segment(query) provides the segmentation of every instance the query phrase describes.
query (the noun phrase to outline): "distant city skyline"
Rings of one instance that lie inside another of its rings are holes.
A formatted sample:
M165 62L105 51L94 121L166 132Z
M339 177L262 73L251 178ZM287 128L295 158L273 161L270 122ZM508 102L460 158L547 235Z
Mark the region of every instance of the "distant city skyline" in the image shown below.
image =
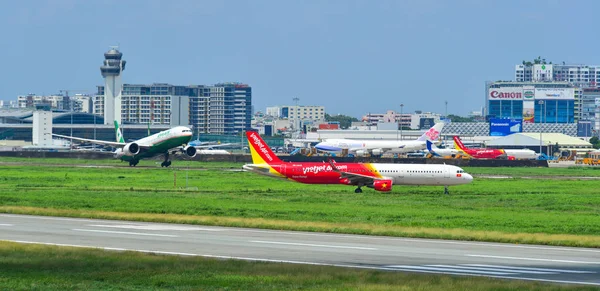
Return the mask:
M263 112L269 106L297 104L324 106L328 114L344 114L359 118L370 112L400 111L401 103L405 114L418 110L442 113L446 111L444 102L448 101L447 113L465 116L485 105L485 81L514 80L515 65L539 56L555 63L600 65L595 36L596 16L600 1L448 1L436 0L414 1L316 1L276 1L272 0L250 1L81 1L71 0L51 1L34 0L0 2L1 50L4 56L1 73L0 100L9 101L26 94L51 95L63 90L95 92L96 86L104 84L99 68L109 47L117 45L128 63L123 75L123 84L167 83L180 85L231 82L248 83L253 89L253 108Z

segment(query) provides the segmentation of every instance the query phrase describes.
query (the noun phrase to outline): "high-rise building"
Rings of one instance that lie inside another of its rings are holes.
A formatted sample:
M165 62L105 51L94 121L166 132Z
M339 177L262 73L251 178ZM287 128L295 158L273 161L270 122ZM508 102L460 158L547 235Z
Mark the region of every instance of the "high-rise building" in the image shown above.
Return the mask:
M115 120L121 123L121 101L122 85L121 74L125 67L126 61L122 59L122 53L115 48L112 48L104 54L105 59L102 66L100 67L101 73L105 80L103 96L104 96L102 109L104 111L96 113L103 113L105 124L112 124Z
M569 82L502 82L487 82L486 87L486 99L488 118L522 119L526 123L574 123L579 113L578 109L581 90Z
M67 97L63 95L54 95L44 96L32 94L19 96L17 98L17 103L19 108L33 108L37 105L47 105L54 110L65 110L77 112L90 113L92 112L91 96L79 94Z
M250 128L252 114L251 105L252 100L251 87L246 84L236 83L223 83L210 86L200 85L181 86L161 83L156 83L147 85L133 84L124 84L122 90L121 117L124 123L143 123L160 124L173 126L184 125L191 125L195 133L234 134ZM103 102L105 90L105 86L98 86L98 94L96 98L95 107L96 112L103 112Z
M600 66L555 64L536 64L526 63L526 64L515 65L515 81L519 82L523 82L564 81L569 82L579 87L585 88L590 87L597 87L600 83Z

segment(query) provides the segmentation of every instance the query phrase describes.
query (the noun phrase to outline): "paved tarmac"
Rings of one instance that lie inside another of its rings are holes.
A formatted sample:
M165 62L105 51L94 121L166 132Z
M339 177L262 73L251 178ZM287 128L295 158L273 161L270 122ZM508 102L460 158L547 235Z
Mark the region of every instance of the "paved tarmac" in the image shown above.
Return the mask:
M478 276L600 286L600 249L596 249L456 241L331 234L204 226L52 217L0 214L0 240L66 246L102 248L110 250L127 250L185 256L193 256L320 265L326 265L405 272L436 273L469 276Z

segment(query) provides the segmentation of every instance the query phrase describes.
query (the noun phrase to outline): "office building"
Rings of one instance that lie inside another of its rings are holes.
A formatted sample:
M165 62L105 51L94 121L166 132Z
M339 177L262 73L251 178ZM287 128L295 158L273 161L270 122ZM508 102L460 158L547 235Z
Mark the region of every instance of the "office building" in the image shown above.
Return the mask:
M369 126L373 126L379 123L398 123L398 128L409 128L414 130L423 129L428 129L441 120L441 115L436 113L428 112L416 111L413 113L400 113L389 109L386 113L370 113L362 117L362 121L365 122Z
M569 82L502 82L487 82L486 87L486 105L489 118L523 119L523 123L575 123L575 117L580 114L578 109L581 90Z
M325 110L324 106L302 105L285 105L281 106L267 107L266 112L267 115L283 119L288 119L290 122L290 126L295 130L301 129L305 125L309 125L321 123L325 121Z
M121 95L121 117L123 122L127 123L160 124L174 126L183 125L192 126L195 133L234 134L239 133L250 127L252 115L251 107L252 97L251 87L247 84L235 83L223 83L210 86L204 85L196 85L182 86L160 83L152 84L124 84ZM97 112L103 112L105 87L98 85L98 93L95 104Z
M92 113L92 96L79 94L74 96L62 95L54 95L44 96L32 94L27 95L19 96L17 98L17 103L19 108L34 108L38 105L48 105L53 110L61 110L79 112L88 113Z
M527 63L515 65L515 81L520 82L550 82L554 81L561 82L568 82L582 88L591 87L597 87L600 82L600 66L555 64L549 64L541 63L537 64Z

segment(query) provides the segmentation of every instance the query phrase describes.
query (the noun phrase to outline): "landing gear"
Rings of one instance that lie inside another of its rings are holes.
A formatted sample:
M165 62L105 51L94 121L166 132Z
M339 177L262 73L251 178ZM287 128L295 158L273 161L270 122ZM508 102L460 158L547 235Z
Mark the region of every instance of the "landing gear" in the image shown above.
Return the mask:
M165 160L161 163L161 167L169 167L171 165L171 161L169 159L169 155L168 151L165 155Z
M444 193L445 195L449 195L449 193L448 186L444 186Z
M355 190L355 193L362 193L362 189L359 187L358 186Z
M131 167L135 167L139 162L138 160L130 160L129 162L129 166Z

